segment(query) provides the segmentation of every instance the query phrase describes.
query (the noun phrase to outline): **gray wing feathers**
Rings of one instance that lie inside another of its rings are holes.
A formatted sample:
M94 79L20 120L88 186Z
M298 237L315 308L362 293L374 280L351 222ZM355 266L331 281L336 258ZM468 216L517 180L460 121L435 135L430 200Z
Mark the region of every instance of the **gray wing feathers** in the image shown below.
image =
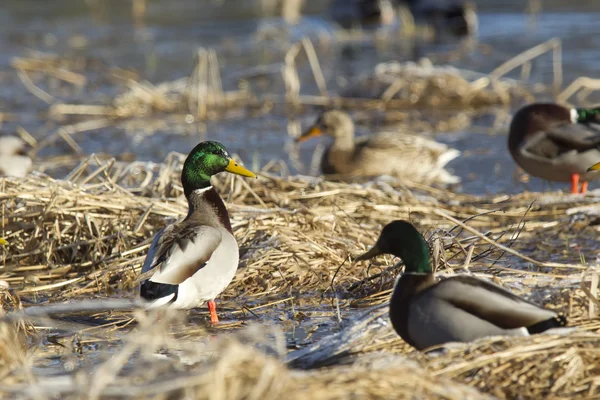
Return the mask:
M170 226L158 233L152 244L142 270L144 272L152 270L156 271L149 280L154 282L177 285L182 283L201 269L210 258L221 242L222 234L219 229L207 226L196 226L192 227L180 226L174 228Z
M172 228L172 225L170 225L158 231L156 235L154 236L143 264L141 272L143 274L148 272L153 269L156 265L158 251L159 245L161 238L165 232L170 228Z
M546 134L548 138L556 142L559 146L576 150L586 150L600 145L600 126L593 124L586 125L580 124L567 124L563 125L557 126L549 130Z
M441 281L434 289L436 298L445 301L455 307L504 329L512 329L530 326L537 323L557 316L556 312L535 305L492 283L473 277L464 276L459 278L452 278Z

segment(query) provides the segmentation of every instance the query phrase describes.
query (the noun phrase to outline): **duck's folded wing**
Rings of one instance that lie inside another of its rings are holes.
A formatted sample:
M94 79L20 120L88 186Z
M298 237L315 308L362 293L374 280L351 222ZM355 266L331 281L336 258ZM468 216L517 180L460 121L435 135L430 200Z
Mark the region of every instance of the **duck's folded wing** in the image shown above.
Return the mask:
M600 126L595 124L561 124L550 129L546 134L547 138L555 143L560 148L564 150L587 150L591 148L598 147L600 144Z
M154 239L142 268L142 273L150 273L154 271L150 278L152 282L176 285L180 284L193 275L205 265L222 241L222 234L220 230L207 226L200 226L187 227L183 225L175 226L171 225L159 232Z
M549 320L557 317L557 313L553 311L540 307L523 299L495 284L472 276L459 276L443 280L430 289L434 291L433 295L437 298L445 301L454 306L504 329L512 329L531 326L543 321Z

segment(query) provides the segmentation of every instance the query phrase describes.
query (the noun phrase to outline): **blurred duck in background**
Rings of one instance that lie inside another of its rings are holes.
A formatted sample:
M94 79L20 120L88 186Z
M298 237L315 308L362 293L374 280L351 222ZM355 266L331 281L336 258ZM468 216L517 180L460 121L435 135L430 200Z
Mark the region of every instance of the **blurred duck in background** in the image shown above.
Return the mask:
M511 123L508 139L508 148L513 158L518 165L529 174L549 181L566 182L571 182L571 194L586 193L589 181L599 179L600 175L597 171L587 169L600 159L600 108L568 108L560 105L549 103L535 103L523 107L515 114Z
M28 156L25 143L20 138L13 136L0 136L0 176L25 177L29 172L32 166L32 159Z
M396 0L397 4L401 9L410 11L410 13L399 11L400 16L412 15L412 21L407 21L415 25L427 24L433 27L437 36L443 35L448 33L457 36L468 36L475 35L478 30L478 21L475 3L471 1L457 0ZM407 23L406 18L402 18L405 25Z
M395 21L395 13L393 5L390 0L334 0L331 4L330 9L330 13L333 20L339 24L345 29L375 27L385 25L392 25Z
M321 169L324 174L338 174L350 177L371 177L385 175L390 175L404 180L426 184L453 184L459 182L459 178L446 171L444 167L449 161L459 156L460 152L436 141L414 135L404 134L397 132L382 132L372 136L355 139L355 126L349 115L342 111L332 110L322 113L314 124L298 138L298 143L323 134L333 137L333 143L326 150L321 163Z

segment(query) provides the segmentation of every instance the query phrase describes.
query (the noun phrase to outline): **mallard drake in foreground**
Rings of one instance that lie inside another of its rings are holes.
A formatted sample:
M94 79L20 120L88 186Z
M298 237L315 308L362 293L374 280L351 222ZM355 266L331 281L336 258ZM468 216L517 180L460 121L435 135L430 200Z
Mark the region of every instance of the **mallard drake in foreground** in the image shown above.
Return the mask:
M498 335L525 336L545 331L551 328L564 326L567 320L555 312L535 305L492 283L469 275L460 275L437 281L430 265L429 248L423 236L407 221L397 220L385 226L375 245L366 253L358 257L356 261L369 259L381 254L392 254L404 260L405 272L397 281L390 302L390 319L395 330L405 341L420 350L452 341L468 342L481 337Z
M588 172L588 167L600 159L600 108L587 109L583 108L569 108L550 103L536 103L521 108L514 116L510 126L508 141L508 148L515 162L529 174L550 181L571 182L571 193L583 193L587 191L588 181L600 178L600 174L594 171ZM579 190L580 179L583 182Z
M338 174L352 177L390 175L403 179L426 184L430 183L451 184L459 182L459 178L444 170L444 166L451 160L459 156L460 152L445 145L419 136L389 132L385 132L372 136L355 139L355 126L349 115L341 111L326 111L320 115L316 122L301 136L297 139L297 143L324 134L333 137L333 143L325 152L321 165L324 174Z
M25 143L20 138L13 136L4 136L0 138L0 176L26 177L32 165L32 161L25 151Z
M141 284L140 291L141 297L152 302L150 306L159 306L170 303L177 308L188 309L198 307L207 301L212 325L218 323L214 299L227 287L233 278L238 266L239 252L236 240L233 235L228 213L222 200L210 183L211 176L223 171L247 177L257 177L254 173L237 164L219 142L205 141L197 145L190 153L184 163L181 176L182 185L188 202L189 211L184 220L166 227L158 232L152 242L142 268L142 279L147 278Z

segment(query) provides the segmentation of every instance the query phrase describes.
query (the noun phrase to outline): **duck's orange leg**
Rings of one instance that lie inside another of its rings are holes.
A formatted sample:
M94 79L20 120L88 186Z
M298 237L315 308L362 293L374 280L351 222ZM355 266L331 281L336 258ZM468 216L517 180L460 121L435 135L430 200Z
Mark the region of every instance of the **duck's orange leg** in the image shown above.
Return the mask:
M212 325L216 325L220 322L219 321L216 311L216 303L212 300L207 302L208 307L210 315L210 320Z
M579 193L579 178L580 178L579 174L573 173L571 176L571 184L572 182L571 192L572 194L576 194Z
M585 181L583 183L582 181L580 193L584 194L585 193L587 192L588 187L588 183L589 182Z

